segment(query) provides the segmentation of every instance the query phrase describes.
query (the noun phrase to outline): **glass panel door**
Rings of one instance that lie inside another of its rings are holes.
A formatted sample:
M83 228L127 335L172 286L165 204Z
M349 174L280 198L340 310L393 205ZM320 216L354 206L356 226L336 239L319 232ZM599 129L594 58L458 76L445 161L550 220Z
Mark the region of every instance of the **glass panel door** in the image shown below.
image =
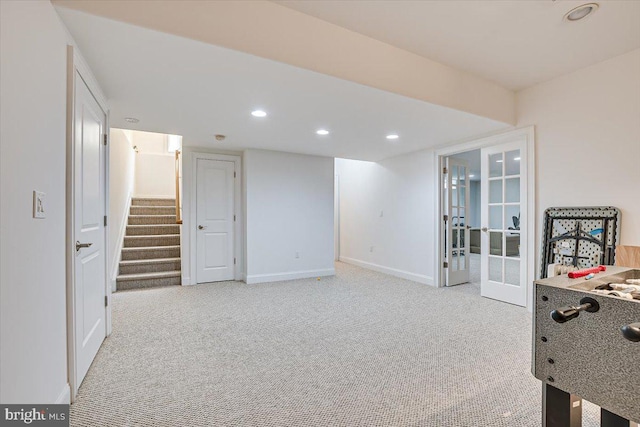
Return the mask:
M469 240L468 210L470 195L469 186L469 175L467 162L453 158L447 158L446 165L447 171L445 183L445 206L447 218L445 243L446 247L446 285L451 286L469 282Z
M519 141L482 149L481 195L482 201L482 231L481 254L482 271L481 294L487 297L519 305L526 306L526 229L521 222L526 216L526 178L526 169L525 165L526 141Z

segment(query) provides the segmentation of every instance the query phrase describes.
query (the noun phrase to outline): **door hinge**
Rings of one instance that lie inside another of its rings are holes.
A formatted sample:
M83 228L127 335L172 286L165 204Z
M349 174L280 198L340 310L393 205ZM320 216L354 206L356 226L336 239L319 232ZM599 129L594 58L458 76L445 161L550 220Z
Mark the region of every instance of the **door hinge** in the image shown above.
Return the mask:
M449 218L448 215L443 215L443 219L445 222L448 221Z
M236 258L234 258L234 265L236 265Z
M107 224L107 217L105 214L104 219L104 225L106 228Z
M234 170L234 178L236 178L236 173Z
M447 167L443 167L443 172L441 173L446 174L448 173L448 171Z
M444 261L446 262L443 262L443 268L448 268L448 262Z
M236 215L233 215L233 219L235 223L236 220Z
M109 296L105 295L105 300L104 298L105 306L106 308L108 305L108 297Z
M105 145L106 147L108 138L107 134L104 134L103 137L103 145Z

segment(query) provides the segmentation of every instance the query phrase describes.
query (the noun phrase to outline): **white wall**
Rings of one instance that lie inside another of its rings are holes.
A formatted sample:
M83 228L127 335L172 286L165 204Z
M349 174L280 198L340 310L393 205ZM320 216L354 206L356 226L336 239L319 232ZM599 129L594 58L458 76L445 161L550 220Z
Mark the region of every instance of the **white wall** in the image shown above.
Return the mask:
M175 198L175 159L173 154L166 154L144 153L140 152L136 154L135 163L135 197L150 197L171 198Z
M131 138L131 132L118 129L111 129L110 136L109 156L110 162L109 189L109 225L108 229L109 235L108 261L109 273L113 280L117 274L117 266L119 262L123 238L128 216L128 209L134 189L135 177L135 153L132 147Z
M589 206L612 205L622 209L622 228L620 244L640 245L640 48L631 52L522 91L517 96L518 126L536 125L537 226L536 247L541 240L541 225L544 209L553 206Z
M246 195L246 243L247 283L256 283L268 281L321 276L334 274L334 160L330 158L259 150L247 150L244 155L244 168Z
M68 400L67 366L65 264L66 68L67 35L49 1L0 1L0 171L1 175L0 234L1 261L0 272L0 402L5 403L53 403ZM32 219L32 190L46 192L46 219Z
M433 214L434 194L433 173L434 151L426 150L375 163L340 159L336 159L336 170L340 183L340 260L428 284L433 284L434 270L434 221Z

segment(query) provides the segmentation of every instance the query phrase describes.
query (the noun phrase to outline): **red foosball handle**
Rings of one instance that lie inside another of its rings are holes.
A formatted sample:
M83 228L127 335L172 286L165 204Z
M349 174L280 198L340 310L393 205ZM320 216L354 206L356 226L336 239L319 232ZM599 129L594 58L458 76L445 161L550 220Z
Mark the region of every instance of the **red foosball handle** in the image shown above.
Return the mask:
M598 273L602 271L606 271L606 267L601 265L600 266L591 268L573 271L568 273L568 277L571 278L577 278L586 276L589 274L594 273Z

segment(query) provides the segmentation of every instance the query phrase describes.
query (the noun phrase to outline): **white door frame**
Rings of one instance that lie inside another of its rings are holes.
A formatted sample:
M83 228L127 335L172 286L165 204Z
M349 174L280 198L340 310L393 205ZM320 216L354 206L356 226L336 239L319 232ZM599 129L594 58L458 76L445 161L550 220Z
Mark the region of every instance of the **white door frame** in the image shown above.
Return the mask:
M434 282L438 288L444 286L445 271L443 267L444 235L444 223L442 219L443 212L442 199L442 189L444 184L442 170L444 158L455 154L500 144L507 142L518 137L525 137L527 149L527 189L528 215L527 232L529 237L527 252L527 283L527 309L532 310L533 284L535 277L535 241L536 237L535 230L536 217L535 190L535 138L534 125L522 128L507 131L454 145L440 148L435 150L434 171L435 192L436 198L434 219L436 219L435 224L434 254L435 252Z
M75 305L75 240L75 185L75 133L75 93L76 75L79 74L105 114L105 133L109 139L109 111L106 99L98 84L85 61L74 47L70 45L67 48L67 99L66 160L67 164L66 171L67 182L66 191L66 285L67 317L67 368L71 403L75 400L79 385L76 376L76 367L77 353L75 335L75 324L76 320ZM106 336L110 335L112 330L111 317L111 286L109 278L108 259L108 229L106 225L104 229L105 285L105 294L107 298L107 303L105 308ZM105 216L109 213L109 150L105 150L104 162L105 174L104 192L105 202Z
M238 281L243 280L243 239L242 226L243 222L242 199L241 189L242 169L241 157L236 155L228 155L199 152L191 152L191 179L189 193L190 201L189 226L190 268L191 280L193 284L197 284L197 220L196 216L197 210L197 199L196 195L197 179L197 159L227 161L234 162L236 175L234 182L234 206L236 218L234 229L234 257L238 260L234 267L234 279Z

